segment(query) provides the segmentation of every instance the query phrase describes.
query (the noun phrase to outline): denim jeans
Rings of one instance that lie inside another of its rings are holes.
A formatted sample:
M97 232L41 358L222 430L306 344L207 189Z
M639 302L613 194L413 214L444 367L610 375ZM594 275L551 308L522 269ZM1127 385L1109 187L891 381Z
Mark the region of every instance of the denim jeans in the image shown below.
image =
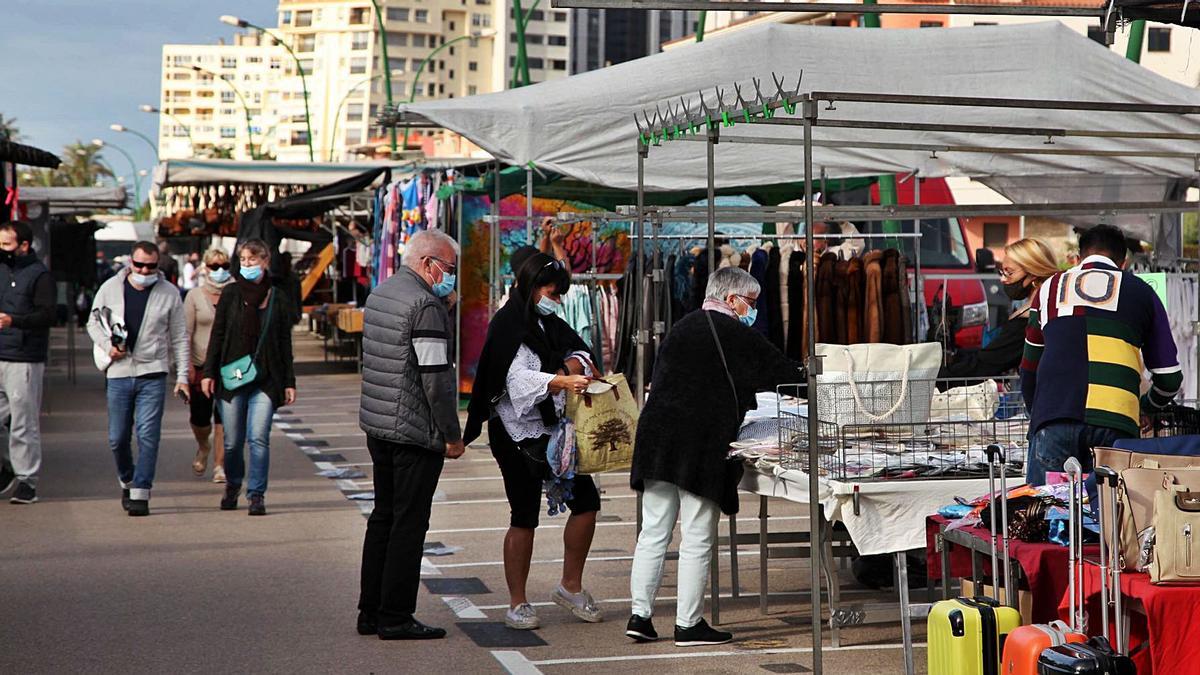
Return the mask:
M106 391L109 420L108 436L110 448L114 455L119 479L123 488L130 489L130 499L148 500L153 483L161 434L161 424L167 388L167 375L161 374L150 376L108 379ZM135 465L132 455L131 436L136 431L139 454Z
M268 482L269 460L269 441L274 411L274 405L269 396L256 386L249 385L233 394L231 401L221 401L221 418L224 424L225 442L225 469L228 486L240 487L247 476L242 446L249 440L250 467L246 488L247 496L265 494Z
M1083 472L1089 474L1085 484L1091 503L1096 504L1097 494L1093 472L1093 460L1091 449L1095 447L1111 447L1117 439L1129 437L1127 433L1108 428L1089 425L1078 422L1063 421L1046 424L1031 437L1026 466L1026 480L1031 485L1045 485L1047 472L1062 472L1065 461L1073 456L1079 459Z

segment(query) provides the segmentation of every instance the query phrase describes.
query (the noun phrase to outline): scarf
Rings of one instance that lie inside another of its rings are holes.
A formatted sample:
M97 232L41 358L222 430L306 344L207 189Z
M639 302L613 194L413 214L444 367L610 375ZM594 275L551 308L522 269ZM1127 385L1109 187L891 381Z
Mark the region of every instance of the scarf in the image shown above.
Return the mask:
M201 275L201 286L204 291L216 295L220 295L224 288L234 281L234 277L230 276L226 281L219 284L213 281L212 280L210 275L206 273Z
M261 332L258 310L272 287L265 273L259 282L249 282L239 276L235 277L238 286L242 297L242 325L241 329L243 346L247 354L254 355Z
M701 309L705 311L714 311L725 315L736 320L739 320L735 311L726 303L720 300L709 298L705 298Z
M556 373L563 367L565 359L569 354L578 351L591 355L591 350L575 331L557 315L539 316L528 311L525 293L514 285L508 302L497 311L490 324L478 364L463 438L468 444L480 435L483 424L492 416L492 406L505 394L507 373L522 343L529 348L539 357L542 373ZM552 428L558 421L551 396L537 406L544 422Z

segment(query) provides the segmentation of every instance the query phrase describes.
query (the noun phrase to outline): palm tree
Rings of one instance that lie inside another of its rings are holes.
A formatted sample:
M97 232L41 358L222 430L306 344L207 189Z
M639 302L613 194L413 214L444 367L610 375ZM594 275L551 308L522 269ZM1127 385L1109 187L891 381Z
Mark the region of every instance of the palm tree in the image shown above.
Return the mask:
M7 118L0 112L0 140L6 140L16 142L21 139L21 135L16 125L17 121L15 117Z
M86 144L81 141L77 141L64 147L63 162L56 171L57 176L53 180L54 184L60 186L94 186L101 177L115 178L114 174L101 160L102 148L90 143Z

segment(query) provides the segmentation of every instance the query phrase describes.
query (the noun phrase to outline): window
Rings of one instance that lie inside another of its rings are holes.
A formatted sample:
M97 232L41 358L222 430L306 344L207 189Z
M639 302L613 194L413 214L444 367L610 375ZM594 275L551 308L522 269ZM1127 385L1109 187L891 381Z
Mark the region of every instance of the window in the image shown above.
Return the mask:
M429 15L428 10L422 9L418 9L414 11L414 21L420 23L429 23Z
M565 71L567 65L565 60L553 59L555 60L551 60L551 69L556 70Z
M225 139L236 138L236 127L228 126L222 126L220 129L220 136Z
M312 11L297 11L295 17L295 26L300 27L307 27L312 25L313 14Z
M456 24L454 21L450 21L448 25L449 29L449 31L453 32L456 28Z
M491 4L491 0L475 0L475 4L477 5L484 6L489 5Z
M428 83L426 88L427 96L431 98L436 95L436 85L432 83Z
M554 46L567 46L567 37L559 35L548 35L547 38L547 44Z
M404 47L408 46L408 33L390 32L387 35L387 43L389 47Z
M527 60L529 68L534 69L540 69L544 68L544 63L542 58L538 57L528 57Z
M455 71L452 69L450 69L448 74L448 78L450 79L454 79L455 75Z
M1170 41L1171 29L1163 27L1151 27L1149 30L1149 36L1147 48L1149 52L1170 52Z
M491 16L487 14L472 13L472 26L478 28L486 28L491 26Z
M478 64L479 63L472 61L468 63L468 70L471 72L477 72L478 70Z
M996 249L1005 247L1008 243L1008 223L993 223L985 222L983 225L983 243L984 247Z
M253 64L257 64L262 62L262 57L256 56L247 56L246 59L246 63Z
M301 113L302 114L296 114L291 116L290 121L293 123L305 123L307 119L305 115Z
M297 130L291 132L290 141L290 145L308 145L308 135L306 130Z
M347 121L361 121L363 117L364 107L362 103L351 103L347 105L347 110L346 117Z
M345 141L346 145L356 145L362 143L362 133L360 129L347 130Z
M172 62L173 60L174 65L180 65L189 64L193 61L191 56L178 55L173 57Z
M423 67L422 64L424 60L415 58L411 60L411 71L415 72Z
M445 92L445 85L443 84L439 84L438 87L438 93L440 94L444 94Z
M998 25L997 22L986 22L976 21L975 23L974 21L974 26L994 26Z
M370 8L350 8L349 23L352 25L363 25L369 22L370 12Z
M426 47L426 35L422 34L413 34L412 36L411 43L413 47Z
M944 23L941 21L920 21L920 28L936 28L943 27Z
M569 17L568 13L564 11L565 12L553 12L553 18L554 22L563 23L567 22Z
M268 67L273 70L277 70L281 69L282 65L281 59L277 58L272 58Z
M223 103L231 103L235 101L235 93L232 91L222 91L220 98Z
M473 96L477 94L478 88L474 85L469 85L467 88L467 92L469 96Z
M280 22L282 24L291 24L292 20L292 11L286 10L281 13Z
M368 32L356 32L352 34L352 39L351 50L365 50L368 48L371 34Z
M237 68L238 61L236 56L222 56L221 59L221 68L226 69L232 69Z
M230 107L226 108L220 108L220 114L228 116L229 115L235 115L237 112L235 108Z
M409 8L397 8L389 7L386 11L386 18L390 21L409 21Z
M529 21L543 21L545 18L545 13L541 10L534 10L529 13Z
M364 74L367 69L367 57L355 57L350 59L350 74Z
M314 61L311 59L302 59L299 65L305 75L310 74L314 72Z
M445 70L445 61L443 60L439 60L438 62L438 66L437 70L440 72Z
M181 126L172 126L171 133L172 136L177 138L180 137L188 137L187 129Z
M295 48L295 51L303 53L314 51L316 43L316 35L310 35L302 35L297 37Z
M406 70L407 59L403 58L389 58L388 60L389 70L403 72Z
M1100 44L1106 44L1106 36L1104 28L1100 26L1089 26L1087 30L1087 37L1092 40Z
M543 34L526 34L526 40L528 44L543 44L544 38Z

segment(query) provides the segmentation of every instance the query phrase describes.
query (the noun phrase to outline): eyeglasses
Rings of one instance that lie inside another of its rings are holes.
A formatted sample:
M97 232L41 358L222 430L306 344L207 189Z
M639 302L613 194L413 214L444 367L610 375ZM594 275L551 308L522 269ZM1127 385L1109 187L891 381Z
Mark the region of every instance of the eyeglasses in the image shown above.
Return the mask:
M756 307L757 299L738 294L735 294L735 297L739 298L745 302L749 307L754 308Z
M209 263L205 266L211 271L216 271L219 269L230 270L230 263L226 263Z
M440 264L443 268L444 273L453 275L456 274L457 266L441 259L435 256L428 256L427 258Z
M131 262L131 266L137 268L147 270L156 270L159 264L157 261L153 262L142 262L134 260Z
M998 271L1000 278L1004 280L1010 279L1019 275L1021 271L1008 269L1002 267Z

